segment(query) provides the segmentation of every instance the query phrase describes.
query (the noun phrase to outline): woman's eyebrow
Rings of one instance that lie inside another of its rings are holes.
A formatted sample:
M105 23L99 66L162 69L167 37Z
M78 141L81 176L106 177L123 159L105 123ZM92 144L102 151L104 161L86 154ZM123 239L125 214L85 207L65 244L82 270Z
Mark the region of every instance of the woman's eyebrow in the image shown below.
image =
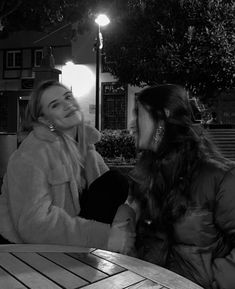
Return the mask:
M64 96L68 94L72 94L72 91L67 91L63 94Z
M57 102L59 100L56 99L52 100L52 101L48 103L48 107L50 107L52 104Z
M58 100L59 99L55 99L51 101L48 105L49 108L52 104L57 102ZM72 91L67 91L62 95L65 96L68 94L72 94Z

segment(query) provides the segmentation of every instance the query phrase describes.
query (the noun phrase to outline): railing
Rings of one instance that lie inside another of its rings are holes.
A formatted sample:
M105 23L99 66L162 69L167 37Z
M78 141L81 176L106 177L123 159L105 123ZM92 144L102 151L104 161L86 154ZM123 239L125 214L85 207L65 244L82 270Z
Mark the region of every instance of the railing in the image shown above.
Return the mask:
M220 126L216 125L218 126L215 126L207 128L207 132L209 136L214 142L217 146L221 152L225 157L235 161L235 128L232 126L229 127L231 128Z

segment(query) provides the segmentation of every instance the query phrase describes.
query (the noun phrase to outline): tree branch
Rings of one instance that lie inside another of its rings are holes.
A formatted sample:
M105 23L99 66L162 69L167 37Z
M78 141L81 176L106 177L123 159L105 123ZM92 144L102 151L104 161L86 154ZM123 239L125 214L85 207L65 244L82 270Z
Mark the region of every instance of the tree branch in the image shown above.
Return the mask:
M7 0L3 1L3 0L2 1L0 5L0 11L4 11L4 7L6 4Z
M0 15L0 17L1 19L6 17L18 9L18 7L22 4L22 0L18 0L17 4L11 9L5 13L6 14ZM3 1L5 2L2 2L1 8L0 12L2 10L4 10L4 5L6 4L7 0Z

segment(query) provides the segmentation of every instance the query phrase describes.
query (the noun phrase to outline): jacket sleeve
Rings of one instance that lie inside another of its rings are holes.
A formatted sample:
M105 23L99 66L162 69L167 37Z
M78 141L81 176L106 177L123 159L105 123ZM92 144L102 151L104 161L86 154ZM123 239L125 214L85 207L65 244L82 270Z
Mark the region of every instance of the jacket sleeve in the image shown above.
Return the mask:
M15 228L23 242L28 243L73 245L85 247L93 247L106 249L110 230L110 226L102 223L84 219L77 216L70 215L61 207L54 205L50 184L48 182L48 176L45 169L35 165L35 161L24 159L17 159L9 165L7 173L9 202L10 210ZM67 182L59 185L69 186Z
M87 154L85 162L85 174L88 185L88 188L92 182L109 170L108 166L105 163L101 155L93 148L89 148L87 152Z
M225 256L220 258L216 258L213 265L214 277L218 286L214 288L235 289L235 171L234 169L228 172L227 172L220 185L219 190L216 197L215 221L218 226L224 235L224 240L228 242L231 246L231 251Z

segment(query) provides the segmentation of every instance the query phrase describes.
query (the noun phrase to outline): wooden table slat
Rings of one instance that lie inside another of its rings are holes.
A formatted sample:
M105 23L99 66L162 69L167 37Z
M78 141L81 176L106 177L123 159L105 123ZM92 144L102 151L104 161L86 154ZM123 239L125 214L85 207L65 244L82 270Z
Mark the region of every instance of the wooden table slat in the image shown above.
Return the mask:
M136 284L130 286L125 289L166 289L168 288L164 287L161 285L155 283L150 280L146 280L142 281Z
M0 256L0 266L3 266L2 267L13 275L24 284L30 288L37 289L61 289L61 287L60 287L50 280L19 260L14 256L13 256L9 253L1 253Z
M9 274L2 269L0 267L0 288L3 289L27 289L27 287L26 287Z
M175 273L164 268L142 260L128 256L112 252L90 248L80 248L72 246L60 246L29 244L13 244L0 247L0 289L76 289L80 288L93 289L177 289L202 289L202 287L183 277Z
M121 254L106 251L97 249L91 253L94 254L118 265L147 278L166 287L177 289L202 289L202 287L183 277L173 272L159 266L146 262L142 260L131 257L126 258L126 256Z
M0 253L3 252L51 252L70 252L75 253L73 252L82 253L86 252L88 253L93 251L96 250L92 248L88 248L73 246L63 246L59 245L43 244L1 244L0 247Z
M59 285L64 287L67 289L74 289L84 285L88 284L88 282L73 274L67 270L61 267L36 253L32 253L28 252L26 253L22 253L18 252L20 253L12 253L16 256L22 260L35 269L48 277L54 281ZM61 255L63 254L61 253L57 253Z
M109 275L113 275L121 272L126 271L126 269L117 265L107 261L97 256L91 254L81 253L68 253L68 255L73 257L101 271Z
M129 271L126 271L112 276L108 278L94 283L84 287L82 288L91 289L111 289L109 288L116 289L120 289L125 288L133 284L135 284L143 280L145 278L134 273Z
M49 253L39 253L43 256L49 259L59 265L62 266L68 270L79 276L92 283L98 280L100 280L107 277L108 275L85 264L76 259L72 258L72 257L65 254L59 253L51 253L47 252Z

